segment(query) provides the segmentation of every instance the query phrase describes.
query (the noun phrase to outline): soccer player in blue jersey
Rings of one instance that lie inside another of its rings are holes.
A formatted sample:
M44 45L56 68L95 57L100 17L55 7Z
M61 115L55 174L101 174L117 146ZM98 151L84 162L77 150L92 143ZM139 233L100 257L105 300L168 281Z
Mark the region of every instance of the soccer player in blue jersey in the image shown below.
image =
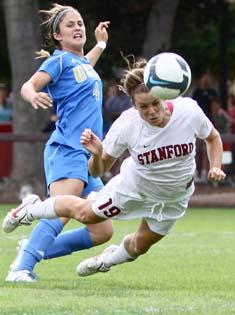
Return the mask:
M44 17L44 25L47 31L47 37L54 43L56 48L53 54L44 61L38 70L22 87L22 97L36 109L40 108L47 109L55 105L58 119L55 130L46 145L44 155L44 165L47 184L50 196L55 196L61 194L69 194L86 197L90 192L100 190L103 185L100 179L91 177L88 171L88 161L90 154L80 143L80 137L83 130L87 127L102 138L102 81L93 67L105 48L108 37L107 29L110 22L100 22L95 31L95 36L98 44L84 57L84 47L86 40L86 34L84 22L79 12L72 7L54 4L52 9L40 11ZM71 230L67 232L61 233L64 226L68 221L67 217L53 220L41 220L32 232L29 241L21 243L21 247L16 258L9 271L6 280L16 282L31 282L36 281L33 271L34 266L43 259L57 257L104 243L109 240L112 234L112 226L110 221ZM25 199L30 202L34 202L35 195L30 195Z

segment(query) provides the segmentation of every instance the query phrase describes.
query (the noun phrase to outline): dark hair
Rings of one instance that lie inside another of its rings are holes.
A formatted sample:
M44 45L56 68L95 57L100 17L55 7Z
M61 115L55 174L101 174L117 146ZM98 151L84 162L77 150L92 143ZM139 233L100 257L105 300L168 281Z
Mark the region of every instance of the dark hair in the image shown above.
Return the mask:
M43 27L44 40L44 44L47 48L51 48L53 46L58 46L58 41L54 38L53 33L58 32L59 32L59 25L65 14L70 11L75 11L79 13L78 10L70 6L63 6L56 3L52 4L52 8L49 10L40 10L39 13L40 14L43 21L41 24ZM43 51L40 55L42 56L40 57L45 57L49 55L47 55L42 53L46 51Z

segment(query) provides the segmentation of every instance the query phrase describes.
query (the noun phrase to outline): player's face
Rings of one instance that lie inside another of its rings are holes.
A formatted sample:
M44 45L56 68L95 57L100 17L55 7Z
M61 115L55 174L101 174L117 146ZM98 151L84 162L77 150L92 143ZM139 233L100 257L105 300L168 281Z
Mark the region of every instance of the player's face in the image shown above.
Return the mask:
M165 124L165 104L162 100L154 98L153 96L148 93L137 93L133 95L133 97L135 106L139 113L142 119L149 123L150 125L159 127L163 127Z
M86 37L85 26L83 20L81 16L78 12L74 11L73 11L66 13L59 25L59 28L60 32L58 33L54 33L54 36L57 41L59 41L62 50L76 52L81 52L86 41Z

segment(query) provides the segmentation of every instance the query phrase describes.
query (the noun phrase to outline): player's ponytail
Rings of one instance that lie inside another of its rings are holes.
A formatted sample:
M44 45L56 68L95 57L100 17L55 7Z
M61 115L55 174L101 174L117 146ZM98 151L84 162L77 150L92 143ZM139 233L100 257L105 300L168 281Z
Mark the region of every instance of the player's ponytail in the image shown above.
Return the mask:
M139 92L146 92L148 91L144 84L143 78L144 70L145 67L147 63L147 60L143 58L137 58L133 55L124 56L122 52L121 51L121 55L127 64L128 68L128 70L124 71L124 73L121 79L119 88L125 93L130 96L132 96L134 92L136 92L138 87Z
M41 49L40 51L37 51L34 53L38 56L36 57L34 58L36 59L47 58L51 55L50 54L48 51Z

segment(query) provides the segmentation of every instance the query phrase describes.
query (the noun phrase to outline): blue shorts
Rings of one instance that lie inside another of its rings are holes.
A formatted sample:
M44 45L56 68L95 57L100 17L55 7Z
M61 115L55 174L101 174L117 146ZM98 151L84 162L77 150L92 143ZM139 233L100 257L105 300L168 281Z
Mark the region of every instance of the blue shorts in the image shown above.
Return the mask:
M103 187L103 183L99 177L95 178L89 175L88 167L88 163L89 155L85 151L81 150L77 150L71 147L64 145L56 143L46 145L44 153L44 167L46 179L47 187L52 183L58 180L65 178L73 178L82 180L86 184L83 192L83 196L87 196L90 192L99 190Z

